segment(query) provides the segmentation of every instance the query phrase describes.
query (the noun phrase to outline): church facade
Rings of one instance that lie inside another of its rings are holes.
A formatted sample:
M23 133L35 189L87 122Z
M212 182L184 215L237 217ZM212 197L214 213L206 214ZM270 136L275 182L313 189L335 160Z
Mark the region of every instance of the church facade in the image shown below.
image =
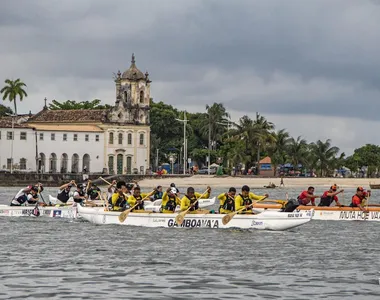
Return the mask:
M136 66L134 54L132 59L130 68L123 73L119 71L115 77L116 95L115 105L110 109L80 110L49 110L46 105L39 113L13 117L6 117L0 118L0 168L8 170L12 167L13 170L35 171L46 173L79 173L84 172L118 174L144 174L150 165L149 157L150 151L150 122L149 118L150 104L150 81L148 73L143 74Z

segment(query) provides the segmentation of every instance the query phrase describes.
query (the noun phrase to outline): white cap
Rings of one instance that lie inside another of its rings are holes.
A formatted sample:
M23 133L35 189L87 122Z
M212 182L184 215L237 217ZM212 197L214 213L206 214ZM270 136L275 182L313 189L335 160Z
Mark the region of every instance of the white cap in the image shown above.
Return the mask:
M174 187L172 187L170 191L172 194L176 194L177 192L176 188Z

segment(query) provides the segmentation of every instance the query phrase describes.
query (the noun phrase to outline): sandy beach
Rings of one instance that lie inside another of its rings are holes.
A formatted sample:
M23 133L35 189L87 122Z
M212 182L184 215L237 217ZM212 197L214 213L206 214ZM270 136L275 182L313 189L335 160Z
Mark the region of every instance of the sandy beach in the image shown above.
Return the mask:
M158 185L168 186L173 182L178 186L192 186L231 187L231 186L240 187L243 185L247 185L253 188L262 188L272 182L278 186L280 185L280 178L261 178L239 177L220 177L204 175L195 175L195 176L184 178L165 178L165 177L154 179L145 179L139 182L141 187L154 187ZM380 179L366 178L301 178L284 178L285 187L297 187L304 188L310 186L321 186L328 187L335 184L343 188L355 188L359 186L369 189L369 183L380 183Z

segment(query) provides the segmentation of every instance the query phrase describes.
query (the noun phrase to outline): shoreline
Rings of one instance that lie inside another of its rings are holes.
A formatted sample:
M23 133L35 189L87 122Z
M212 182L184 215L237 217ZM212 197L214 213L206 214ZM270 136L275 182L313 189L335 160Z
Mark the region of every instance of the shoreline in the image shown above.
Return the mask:
M139 181L139 185L144 188L151 187L155 187L159 185L167 188L171 183L175 183L178 186L211 186L211 187L215 186L227 188L232 187L240 188L241 186L246 185L252 188L263 188L271 182L273 182L278 188L280 184L280 178L263 178L241 177L233 177L229 176L223 177L219 177L211 175L194 175L194 176L183 178L166 178L163 176L162 178L146 179ZM312 186L321 187L319 186L329 187L334 184L336 184L342 188L357 188L359 185L370 190L369 183L380 183L380 179L374 178L304 178L297 177L293 178L289 177L283 177L285 187L298 187L307 188L308 186Z

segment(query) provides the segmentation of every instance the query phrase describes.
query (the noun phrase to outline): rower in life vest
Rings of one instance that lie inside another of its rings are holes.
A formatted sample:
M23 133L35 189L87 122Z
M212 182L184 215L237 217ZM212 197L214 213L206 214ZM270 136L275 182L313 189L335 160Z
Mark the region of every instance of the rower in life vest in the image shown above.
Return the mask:
M96 200L100 199L99 193L101 192L100 188L95 184L91 184L87 192L88 198L92 200Z
M211 187L208 186L207 189L206 193L203 194L203 195L196 192L195 191L193 187L188 187L187 192L183 197L181 200L181 204L180 209L182 211L189 209L189 213L196 213L199 208L198 202L195 201L198 199L208 199L210 196L211 191Z
M365 202L369 200L366 199L371 196L371 192L369 189L368 192L366 192L363 187L358 187L357 190L356 194L352 197L352 202L350 205L350 207L358 207L361 211L365 212L369 212L363 207L368 203Z
M162 199L163 197L162 186L157 186L157 189L156 187L155 191L151 197L150 196L151 201L156 201L154 200Z
M113 193L111 202L113 211L123 211L128 208L127 205L127 198L126 194L127 190L126 184L124 181L120 181L116 183L116 188L114 193Z
M15 196L12 200L10 206L19 206L26 205L28 204L28 200L31 201L32 201L33 196L32 193L32 189L37 189L37 193L39 189L34 186L30 185L30 186L20 190Z
M148 198L152 193L141 193L141 190L139 186L136 186L133 190L133 194L130 196L129 196L127 201L129 206L132 207L138 204L133 210L132 212L137 213L143 213L145 212L144 207L144 201L141 201L145 198ZM153 193L155 191L154 189Z
M78 184L77 187L76 191L74 191L73 195L73 199L74 203L83 203L86 199L84 190L84 186L82 184Z
M181 204L181 200L179 199L177 195L177 191L175 187L170 187L163 193L161 207L160 212L165 213L174 213L177 206Z
M252 192L250 192L250 188L246 185L244 185L241 190L241 193L237 196L235 198L235 211L240 210L244 208L247 208L247 210L242 212L243 213L252 213L252 204L255 202L252 200L260 200L270 195L266 194L262 196L257 195Z
M72 195L71 191L71 187L75 185L75 181L74 180L70 181L70 182L59 187L59 191L57 195L57 199L61 202L57 204L65 203L64 204L69 200Z
M329 190L324 192L322 196L321 197L320 202L318 206L329 207L335 200L336 206L342 206L338 200L338 199L337 195L344 192L343 188L339 191L337 191L337 187L336 185L332 185Z
M231 187L227 193L223 193L218 196L219 201L220 199L219 213L224 214L230 213L234 211L235 211L235 203L236 189L233 187Z
M320 196L318 196L314 195L314 187L309 186L308 190L304 191L299 195L297 199L300 205L308 205L311 201L311 205L314 206L315 206L315 200L316 198L320 198Z

